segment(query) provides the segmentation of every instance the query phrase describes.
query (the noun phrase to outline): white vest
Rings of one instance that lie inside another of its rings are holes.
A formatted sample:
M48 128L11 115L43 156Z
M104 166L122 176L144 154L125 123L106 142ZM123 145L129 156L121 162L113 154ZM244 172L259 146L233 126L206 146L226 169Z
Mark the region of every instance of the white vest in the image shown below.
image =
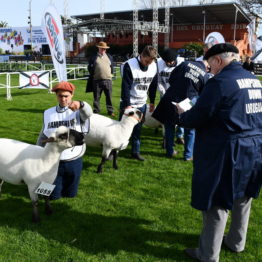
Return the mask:
M69 128L74 129L80 132L82 132L82 127L80 121L80 114L79 110L77 111L73 111L70 109L66 109L66 110L62 112L58 112L56 106L46 110L44 113L44 128L43 132L45 136L50 137L51 134L56 131L56 129L60 126L65 126ZM72 148L69 148L63 151L61 155L60 160L67 161L74 160L80 157L84 154L85 150L85 143L84 145L76 146Z
M133 78L133 83L130 92L130 102L131 106L136 107L142 107L147 101L147 93L150 85L153 79L157 72L157 67L155 62L152 62L148 67L147 71L143 72L140 68L139 64L136 57L135 58L129 59L127 62L130 66Z
M159 79L159 83L161 83L165 89L165 91L170 87L169 80L170 76L172 72L175 68L176 67L185 60L183 57L177 57L176 62L176 66L172 67L167 66L165 62L162 58L159 58L157 61L158 65Z

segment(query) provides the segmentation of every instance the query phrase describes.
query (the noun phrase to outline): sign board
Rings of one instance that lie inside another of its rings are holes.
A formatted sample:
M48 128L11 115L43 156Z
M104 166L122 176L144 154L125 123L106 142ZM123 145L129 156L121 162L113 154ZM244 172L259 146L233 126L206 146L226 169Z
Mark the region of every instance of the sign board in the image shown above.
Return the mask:
M48 44L47 40L41 27L39 26L35 26L37 27L32 27L32 35L30 32L29 27L20 27L4 28L0 28L0 48L5 51L7 50L11 52L23 52L24 50L24 45L31 45L31 39L32 41L33 50L38 51L39 51L43 44Z

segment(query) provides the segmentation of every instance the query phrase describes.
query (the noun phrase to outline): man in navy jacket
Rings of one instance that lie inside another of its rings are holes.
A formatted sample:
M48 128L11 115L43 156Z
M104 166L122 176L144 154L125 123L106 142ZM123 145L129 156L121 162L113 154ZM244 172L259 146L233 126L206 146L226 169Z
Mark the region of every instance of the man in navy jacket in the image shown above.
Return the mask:
M191 99L195 102L202 90L205 84L209 77L206 71L206 64L202 61L194 62L196 61L185 61L175 68L172 72L170 76L169 81L170 86L160 101L152 116L165 125L165 130L174 130L175 125L178 124L178 117L175 106L171 103L173 102L177 103L182 101L187 98ZM192 160L195 133L194 129L185 128L184 135L185 142L184 149L184 160ZM172 157L174 152L173 147L167 146L167 156ZM168 140L172 141L174 133L171 137L170 131ZM168 142L167 145L171 145Z
M178 107L178 112L180 116L180 125L196 129L196 137L194 151L194 168L192 182L192 207L202 211L203 219L203 227L198 248L185 250L189 256L199 261L212 262L218 262L222 241L232 252L242 252L245 247L247 229L252 198L258 197L262 182L262 87L260 81L253 75L242 68L241 64L237 61L239 57L237 48L230 44L217 44L208 50L205 56L211 68L211 72L216 75L208 81L196 104L188 111L183 113L182 109ZM224 235L228 214L228 210L232 210L232 219L228 235Z

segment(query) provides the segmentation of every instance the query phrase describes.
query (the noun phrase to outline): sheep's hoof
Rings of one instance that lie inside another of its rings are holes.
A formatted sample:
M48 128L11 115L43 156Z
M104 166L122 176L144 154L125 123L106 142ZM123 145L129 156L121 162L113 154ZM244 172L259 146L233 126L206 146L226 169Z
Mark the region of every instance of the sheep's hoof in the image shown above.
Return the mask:
M35 223L39 223L40 221L40 217L38 216L33 215L32 218L32 222Z
M114 165L113 168L117 170L118 169L118 165Z
M46 206L45 209L45 214L48 215L48 216L53 214L53 210L51 206Z
M101 173L100 174L102 173L102 169L97 169L97 173Z

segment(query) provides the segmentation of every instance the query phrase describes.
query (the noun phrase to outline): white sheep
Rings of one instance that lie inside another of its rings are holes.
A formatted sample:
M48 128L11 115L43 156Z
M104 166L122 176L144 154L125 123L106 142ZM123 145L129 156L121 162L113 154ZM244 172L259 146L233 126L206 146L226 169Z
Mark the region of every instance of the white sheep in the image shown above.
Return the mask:
M139 123L142 119L143 115L141 111L135 108L130 108L126 109L122 117L121 121L114 120L110 118L97 114L93 114L90 118L90 131L85 136L85 141L87 146L96 147L103 146L102 155L102 159L97 169L97 173L102 173L104 163L108 160L111 152L113 156L113 167L118 170L117 159L118 151L126 148L129 142L129 139L132 133L134 126Z
M84 134L63 126L60 126L46 141L46 146L42 147L25 143L20 141L4 138L0 139L0 193L3 181L13 184L19 185L20 184L26 184L28 188L29 193L33 206L33 217L32 215L33 222L39 222L38 203L38 195L34 192L42 181L52 185L57 175L60 156L63 150L73 147L77 145L82 145L84 142ZM52 212L48 197L46 198L45 205L45 210L47 214L51 214Z

